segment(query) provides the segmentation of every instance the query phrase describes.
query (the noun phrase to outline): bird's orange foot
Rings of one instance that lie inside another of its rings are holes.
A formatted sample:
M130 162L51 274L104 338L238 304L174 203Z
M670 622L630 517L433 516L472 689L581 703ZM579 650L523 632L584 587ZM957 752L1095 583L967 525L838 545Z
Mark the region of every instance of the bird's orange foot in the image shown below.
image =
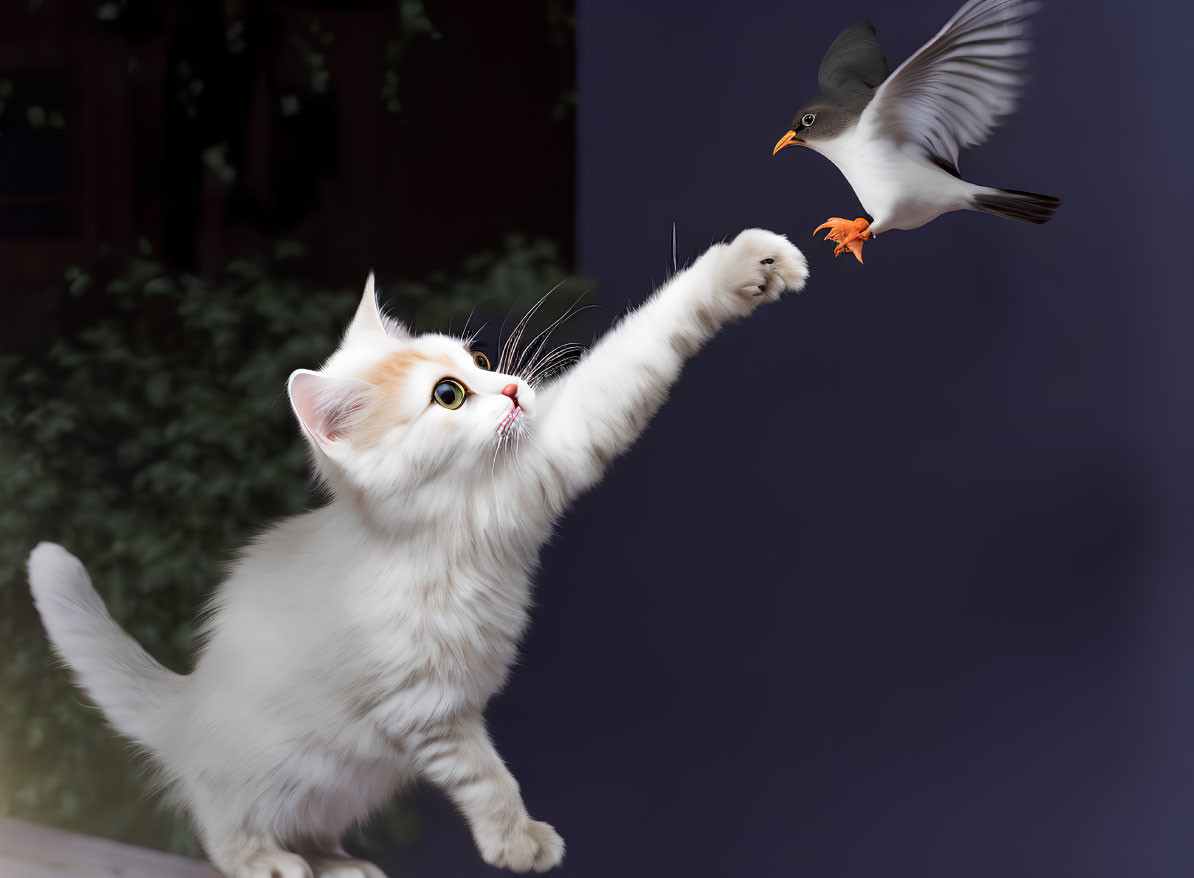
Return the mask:
M813 233L814 235L823 229L830 229L824 239L834 241L837 245L834 252L835 258L847 250L852 253L859 262L863 262L861 254L864 243L871 238L872 234L869 228L870 224L864 217L851 221L834 216L816 228Z

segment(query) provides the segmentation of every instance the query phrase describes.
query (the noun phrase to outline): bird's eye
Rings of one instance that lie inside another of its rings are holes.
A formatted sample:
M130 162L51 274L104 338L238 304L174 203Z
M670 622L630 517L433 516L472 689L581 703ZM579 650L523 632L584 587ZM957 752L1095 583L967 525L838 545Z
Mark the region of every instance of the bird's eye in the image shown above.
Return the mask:
M459 382L453 379L445 378L438 383L433 392L433 400L440 405L451 410L458 409L463 403L467 395L465 387Z
M472 352L472 357L475 364L480 368L484 370L490 370L491 368L490 363L486 355L479 351Z
M814 124L816 116L812 112L804 115L801 119L801 125L805 127L810 127Z

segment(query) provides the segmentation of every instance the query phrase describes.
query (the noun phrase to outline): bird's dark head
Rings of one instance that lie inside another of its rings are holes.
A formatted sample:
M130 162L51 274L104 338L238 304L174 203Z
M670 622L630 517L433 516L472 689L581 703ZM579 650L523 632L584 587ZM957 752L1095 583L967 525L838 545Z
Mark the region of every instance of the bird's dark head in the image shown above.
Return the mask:
M817 148L817 144L832 140L856 124L865 108L890 71L870 22L862 21L844 29L829 47L821 63L817 76L819 92L796 112L791 128L775 146L773 155L789 145L796 144Z
M818 142L835 138L857 121L857 115L845 111L819 95L800 107L792 121L791 127L775 145L773 155L790 145L798 145L815 147Z

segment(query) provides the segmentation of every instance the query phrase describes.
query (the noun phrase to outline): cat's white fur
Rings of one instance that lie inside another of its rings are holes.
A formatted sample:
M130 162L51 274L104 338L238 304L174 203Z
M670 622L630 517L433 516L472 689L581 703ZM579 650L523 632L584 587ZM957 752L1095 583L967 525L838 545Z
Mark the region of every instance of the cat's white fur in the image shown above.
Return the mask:
M328 505L275 524L244 548L212 601L194 671L183 677L163 668L111 619L80 561L56 544L41 543L29 557L30 586L53 645L116 730L150 751L214 863L232 878L380 878L376 866L348 858L339 845L342 832L386 802L403 783L420 776L441 787L463 813L485 862L517 871L546 870L561 862L565 844L552 827L527 815L517 784L487 736L482 711L508 675L527 621L532 577L540 548L571 501L598 481L613 458L629 448L667 396L685 361L724 324L805 283L805 257L781 235L750 229L727 244L716 244L605 335L571 370L536 390L524 376L482 370L459 339L438 335L414 337L378 313L371 282L339 348L319 372L295 372L289 393L318 471L335 495ZM432 402L433 387L450 375L472 392L454 411Z

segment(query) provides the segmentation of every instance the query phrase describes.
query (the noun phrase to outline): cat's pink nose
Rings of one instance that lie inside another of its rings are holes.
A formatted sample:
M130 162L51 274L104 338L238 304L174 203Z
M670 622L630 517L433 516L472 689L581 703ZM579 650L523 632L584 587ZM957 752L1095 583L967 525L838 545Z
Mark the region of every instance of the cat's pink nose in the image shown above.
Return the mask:
M516 406L518 403L517 395L518 391L518 385L515 383L510 383L502 389L501 393L511 398Z

